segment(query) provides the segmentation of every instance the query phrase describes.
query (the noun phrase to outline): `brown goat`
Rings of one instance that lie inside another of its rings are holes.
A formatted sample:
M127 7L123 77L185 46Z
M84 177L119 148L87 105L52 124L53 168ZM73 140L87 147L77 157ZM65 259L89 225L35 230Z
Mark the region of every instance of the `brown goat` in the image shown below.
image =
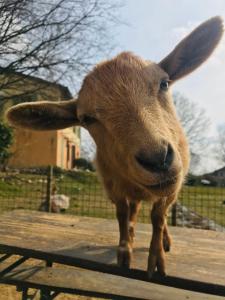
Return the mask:
M96 159L99 172L109 197L115 204L119 224L120 236L118 251L118 265L129 268L131 262L134 231L134 227L141 200L151 201L152 205L151 217L153 228L153 233L150 247L148 263L148 276L152 276L156 268L161 275L165 275L165 251L169 251L171 242L166 223L166 217L169 206L175 201L188 170L189 162L189 154L187 141L176 114L169 87L177 80L190 73L202 64L211 54L222 37L223 31L223 25L220 17L214 17L199 26L184 39L179 44L171 53L158 64L144 60L128 52L123 53L112 59L99 64L85 78L77 99L58 103L50 102L22 103L13 107L7 113L9 121L13 125L36 130L55 130L77 125L85 127L94 139L97 146L97 154Z

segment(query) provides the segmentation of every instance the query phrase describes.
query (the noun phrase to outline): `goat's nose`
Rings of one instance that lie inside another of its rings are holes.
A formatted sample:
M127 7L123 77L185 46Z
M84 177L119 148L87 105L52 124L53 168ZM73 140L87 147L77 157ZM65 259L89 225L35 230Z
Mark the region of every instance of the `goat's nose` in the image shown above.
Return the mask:
M152 152L146 152L146 150L141 150L135 157L139 164L144 168L149 171L153 172L157 172L168 171L173 161L174 157L174 152L172 147L169 143L167 146L163 146L158 152L150 153Z

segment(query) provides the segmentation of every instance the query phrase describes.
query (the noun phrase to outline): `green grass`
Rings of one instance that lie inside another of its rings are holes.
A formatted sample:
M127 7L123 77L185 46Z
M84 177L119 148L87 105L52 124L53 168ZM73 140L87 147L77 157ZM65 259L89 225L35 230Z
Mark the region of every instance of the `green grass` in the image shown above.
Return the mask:
M46 178L42 176L22 174L16 174L9 175L4 173L0 173L0 212L2 211L14 209L18 208L31 209L37 209L39 206L44 196L46 188Z
M77 215L110 218L115 218L115 209L113 205L107 198L97 178L95 173L83 172L79 172L73 173L69 172L64 174L58 175L54 177L54 181L58 189L58 193L70 196L70 207L67 213ZM46 196L46 175L18 174L7 175L4 173L0 173L0 212L13 209L37 209ZM225 206L221 204L225 199L225 188L209 187L202 186L198 187L193 187L185 186L179 196L179 200L182 204L200 215L213 220L218 224L225 226ZM149 222L150 206L148 203L143 203L141 211L139 215L139 222Z
M208 218L225 227L225 205L222 204L225 199L225 188L218 187L214 187L200 186L198 187L184 186L179 196L179 200L183 205L196 212L200 215Z

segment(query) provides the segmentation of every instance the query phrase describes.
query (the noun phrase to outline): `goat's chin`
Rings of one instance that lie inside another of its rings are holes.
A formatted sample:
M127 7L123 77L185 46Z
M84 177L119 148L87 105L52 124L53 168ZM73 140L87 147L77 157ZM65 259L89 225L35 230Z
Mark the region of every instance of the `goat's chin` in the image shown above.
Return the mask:
M169 196L177 193L180 189L182 185L182 177L180 176L163 181L161 181L157 184L151 185L144 185L144 188L150 192L148 193L150 193L156 196L163 197Z
M159 197L164 197L169 196L173 194L176 194L180 189L182 185L183 179L183 175L182 170L178 169L172 171L165 176L155 176L141 177L141 175L137 181L136 179L136 184L138 183L139 187L140 187L146 192L152 195Z
M180 189L180 185L176 184L170 184L170 185L163 186L165 185L159 186L153 186L145 187L149 192L149 193L154 195L155 196L162 197L166 197L171 195L176 194L176 192Z

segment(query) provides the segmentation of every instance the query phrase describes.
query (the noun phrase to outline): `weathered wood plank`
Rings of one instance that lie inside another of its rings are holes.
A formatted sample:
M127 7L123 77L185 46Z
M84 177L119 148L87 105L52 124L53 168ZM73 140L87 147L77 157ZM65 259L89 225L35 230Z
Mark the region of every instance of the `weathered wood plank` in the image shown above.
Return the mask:
M65 257L69 260L83 260L112 265L116 263L116 247L118 240L118 229L116 221L110 220L99 219L40 213L36 212L15 211L1 216L0 225L0 250L5 245L37 251L49 254L53 253L61 257ZM225 281L225 233L214 232L183 228L171 228L171 232L173 237L173 245L171 253L167 254L167 266L168 274L172 276L179 277L191 280L195 280L224 285ZM150 226L145 224L138 224L137 229L134 256L132 267L142 270L146 270L148 252L148 248L150 241Z
M27 286L35 288L47 288L51 290L62 292L74 293L88 296L113 299L160 300L164 299L171 300L177 299L182 300L192 299L193 300L222 300L224 297L215 296L178 289L140 281L102 273L79 269L63 268L51 268L39 266L28 266L24 265L16 268L2 277L1 281L8 284L14 284L26 287ZM0 273L7 265L6 263L0 265Z

